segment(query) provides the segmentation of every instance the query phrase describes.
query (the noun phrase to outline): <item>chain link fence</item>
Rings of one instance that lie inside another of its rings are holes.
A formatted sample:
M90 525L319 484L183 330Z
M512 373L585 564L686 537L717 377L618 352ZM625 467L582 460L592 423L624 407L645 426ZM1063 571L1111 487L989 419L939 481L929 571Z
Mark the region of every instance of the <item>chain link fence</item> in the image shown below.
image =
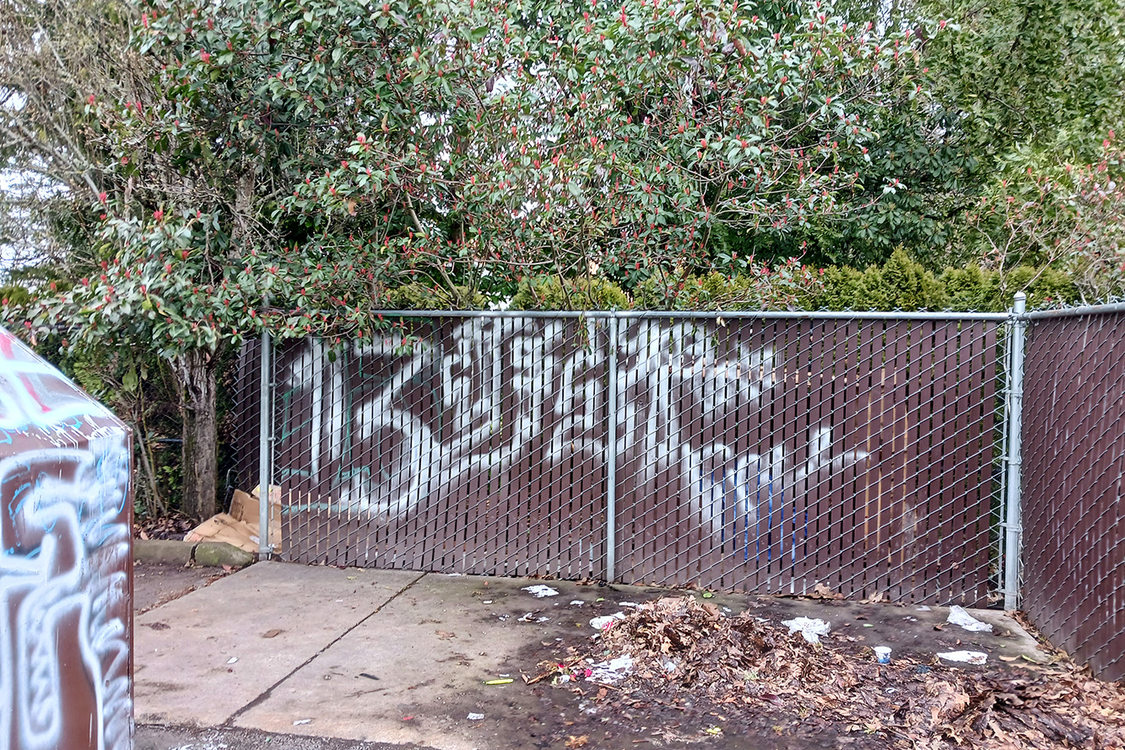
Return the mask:
M536 575L699 586L763 593L809 593L820 587L852 597L881 596L900 601L986 605L996 600L1002 490L1005 315L859 314L445 314L424 316L399 317L394 337L333 347L313 339L285 343L271 357L272 483L282 490L284 560L499 575ZM243 352L240 474L247 487L257 485L258 349Z
M247 489L264 481L281 491L283 536L275 555L294 561L500 575L531 575L700 586L758 593L827 593L921 603L1022 606L1049 638L1108 679L1125 679L1125 545L1120 528L1125 467L1125 305L1023 314L1006 315L777 313L395 313L392 337L333 346L316 339L288 341L273 352L254 341L241 352L234 413L237 459L231 483Z
M1107 679L1125 680L1125 507L1121 501L1125 483L1125 309L1121 305L1028 315L1027 353L1024 363L1023 436L1023 606L1032 620L1050 640Z

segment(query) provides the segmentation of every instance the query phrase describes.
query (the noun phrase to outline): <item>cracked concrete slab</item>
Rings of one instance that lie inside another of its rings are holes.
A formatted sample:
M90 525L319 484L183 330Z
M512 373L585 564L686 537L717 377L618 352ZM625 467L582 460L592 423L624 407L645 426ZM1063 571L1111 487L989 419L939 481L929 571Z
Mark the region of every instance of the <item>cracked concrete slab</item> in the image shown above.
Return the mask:
M535 733L527 717L540 711L537 700L530 700L519 671L528 667L517 657L529 641L537 643L560 628L590 630L583 612L568 603L589 592L572 583L552 583L567 594L542 599L522 589L530 583L521 579L491 579L429 574L390 603L377 616L361 624L280 685L271 696L237 718L234 725L268 731L316 735L323 733L356 740L426 744L448 750L507 746L514 730ZM513 680L510 684L485 685L489 680Z
M266 562L252 566L137 617L135 624L135 708L137 723L219 725L377 609L421 574L407 571L340 570Z

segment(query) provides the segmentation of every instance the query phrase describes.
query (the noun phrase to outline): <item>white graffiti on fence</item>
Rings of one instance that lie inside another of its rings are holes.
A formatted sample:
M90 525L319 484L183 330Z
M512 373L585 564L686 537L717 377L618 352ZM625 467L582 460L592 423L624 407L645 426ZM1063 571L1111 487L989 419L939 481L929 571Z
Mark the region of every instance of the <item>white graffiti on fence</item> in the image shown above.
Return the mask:
M342 468L333 480L337 510L394 516L414 508L436 492L475 472L496 476L524 460L535 437L550 436L543 461L559 461L578 453L596 457L606 455L606 377L607 358L604 345L564 346L568 331L561 320L546 320L528 332L523 321L470 319L457 328L444 351L440 341L425 342L404 358L390 342L354 346L348 356L358 368L339 358L329 363L320 344L311 341L282 370L278 383L291 394L311 394L310 426L301 436L311 475L318 478L325 463ZM641 325L621 342L617 377L618 429L615 453L622 462L633 456L631 483L650 487L660 474L671 471L683 480L693 504L717 532L722 520L713 510L716 487L734 505L728 511L756 521L759 488L794 487L823 471L838 471L868 457L864 450L835 452L831 424L813 424L807 428L807 446L774 445L764 454L742 451L719 438L703 441L701 434L730 435L730 429L715 429L732 410L753 410L782 385L771 346L752 349L740 342L721 350L714 336L692 323ZM432 384L446 422L439 431L413 408L407 394L421 383ZM382 456L384 466L356 465L355 446L378 444L394 436L399 452ZM384 381L373 389L356 381L356 372L369 372L395 361ZM688 427L683 416L686 401L696 405L697 419ZM599 334L590 323L583 339L596 343Z
M57 750L75 748L111 750L130 746L132 730L128 575L130 530L126 521L131 467L127 431L112 416L0 330L0 384L4 405L0 420L0 728L0 744L23 750Z

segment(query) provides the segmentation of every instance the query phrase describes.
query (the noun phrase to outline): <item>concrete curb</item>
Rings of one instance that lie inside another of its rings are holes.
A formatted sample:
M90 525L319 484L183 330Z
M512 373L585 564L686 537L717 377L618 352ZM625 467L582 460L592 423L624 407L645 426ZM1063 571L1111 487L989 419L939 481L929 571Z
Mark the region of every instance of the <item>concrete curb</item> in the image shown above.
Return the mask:
M184 566L193 565L212 567L222 567L227 566L237 569L246 567L256 561L255 555L223 542L201 542L197 543L173 540L145 540L133 539L133 554L134 560L151 563L176 564Z

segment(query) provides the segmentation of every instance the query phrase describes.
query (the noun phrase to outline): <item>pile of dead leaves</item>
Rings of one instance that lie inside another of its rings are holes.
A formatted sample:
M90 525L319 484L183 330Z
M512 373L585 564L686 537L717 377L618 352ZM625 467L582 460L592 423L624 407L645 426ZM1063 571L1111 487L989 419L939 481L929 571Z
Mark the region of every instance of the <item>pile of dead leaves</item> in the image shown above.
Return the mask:
M160 516L145 516L136 518L133 524L133 537L141 540L156 539L183 539L186 533L196 526L196 522L187 516L179 514Z
M604 648L612 655L629 655L633 660L632 679L646 681L656 679L671 687L724 695L737 687L743 696L767 695L773 697L787 694L812 680L824 680L842 672L843 656L828 650L815 651L802 639L746 613L733 617L725 617L717 606L711 602L700 603L691 597L674 598L668 597L639 607L623 620L614 622L601 636Z
M821 645L808 644L800 635L746 613L728 618L713 604L687 597L667 598L641 606L600 633L600 652L558 664L575 680L597 661L629 656L633 666L603 699L626 695L633 705L640 696L663 704L722 710L727 715L740 711L815 724L826 731L857 732L883 738L889 747L936 748L971 745L981 748L1125 748L1125 687L1091 679L1070 663L1047 670L964 670L898 658L891 664L877 664L870 650L847 636L827 635Z

